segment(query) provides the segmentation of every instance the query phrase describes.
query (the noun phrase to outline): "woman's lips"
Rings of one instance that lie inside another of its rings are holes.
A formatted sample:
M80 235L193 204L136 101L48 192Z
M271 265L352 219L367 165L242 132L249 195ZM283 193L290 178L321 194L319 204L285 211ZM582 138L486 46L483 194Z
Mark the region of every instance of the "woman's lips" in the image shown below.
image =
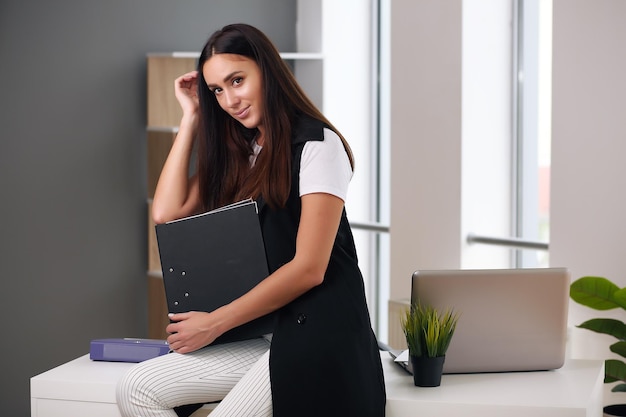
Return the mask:
M249 111L250 107L246 107L246 108L234 114L235 117L241 119L245 118L249 113Z

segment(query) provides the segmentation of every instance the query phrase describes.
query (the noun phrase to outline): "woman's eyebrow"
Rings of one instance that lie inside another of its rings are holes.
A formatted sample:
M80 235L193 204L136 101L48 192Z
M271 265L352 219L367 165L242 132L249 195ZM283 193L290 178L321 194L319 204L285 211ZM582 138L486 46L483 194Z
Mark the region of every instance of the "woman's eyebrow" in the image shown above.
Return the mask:
M240 73L243 73L243 71L239 70L229 73L227 76L224 77L223 82L226 83L236 75ZM217 85L215 84L208 84L206 85L210 88L217 87Z

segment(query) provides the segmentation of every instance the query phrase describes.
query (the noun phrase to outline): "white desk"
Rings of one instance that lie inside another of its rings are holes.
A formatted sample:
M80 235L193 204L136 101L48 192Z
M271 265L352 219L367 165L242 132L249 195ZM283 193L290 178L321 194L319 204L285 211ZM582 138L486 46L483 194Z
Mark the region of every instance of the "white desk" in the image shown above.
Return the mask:
M559 370L543 372L500 373L457 375L442 375L441 387L423 388L414 386L412 376L393 363L389 355L382 355L387 393L386 417L406 417L410 416L429 417L451 416L476 417L527 417L531 416L552 417L602 417L602 390L604 375L604 361L586 360L570 360Z
M570 360L562 369L549 372L537 372L467 375L443 375L441 387L427 388L415 387L411 376L394 364L386 352L381 352L387 388L387 417L433 416L527 417L531 416L552 417L602 417L602 389L604 373L603 361ZM133 364L125 363L93 362L86 355L31 378L31 417L119 417L115 400L115 388L118 378Z
M89 353L78 358L31 378L30 384L31 398L31 417L71 417L75 416L106 417L120 417L116 404L115 391L116 383L126 370L135 364L129 363L103 362L94 362L89 359Z

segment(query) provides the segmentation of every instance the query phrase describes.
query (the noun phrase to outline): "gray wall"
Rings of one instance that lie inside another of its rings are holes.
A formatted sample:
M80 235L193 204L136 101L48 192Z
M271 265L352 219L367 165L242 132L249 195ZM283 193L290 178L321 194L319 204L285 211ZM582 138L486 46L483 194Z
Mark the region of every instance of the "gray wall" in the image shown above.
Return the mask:
M1 0L0 7L0 275L3 285L0 294L2 318L0 416L30 416L29 377L88 352L90 339L106 337L147 337L145 269L147 265L145 179L145 54L151 52L198 51L210 33L225 24L240 21L254 24L267 33L282 51L295 50L295 0L198 0L181 2L166 0L111 0L104 2L76 0L44 1Z

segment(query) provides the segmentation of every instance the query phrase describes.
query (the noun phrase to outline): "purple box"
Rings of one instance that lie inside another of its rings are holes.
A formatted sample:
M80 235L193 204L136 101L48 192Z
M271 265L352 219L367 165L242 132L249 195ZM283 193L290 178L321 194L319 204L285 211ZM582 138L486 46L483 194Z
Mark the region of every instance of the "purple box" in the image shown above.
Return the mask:
M166 340L133 338L113 338L111 339L95 339L90 342L90 359L96 361L129 362L139 362L169 353L170 349Z

